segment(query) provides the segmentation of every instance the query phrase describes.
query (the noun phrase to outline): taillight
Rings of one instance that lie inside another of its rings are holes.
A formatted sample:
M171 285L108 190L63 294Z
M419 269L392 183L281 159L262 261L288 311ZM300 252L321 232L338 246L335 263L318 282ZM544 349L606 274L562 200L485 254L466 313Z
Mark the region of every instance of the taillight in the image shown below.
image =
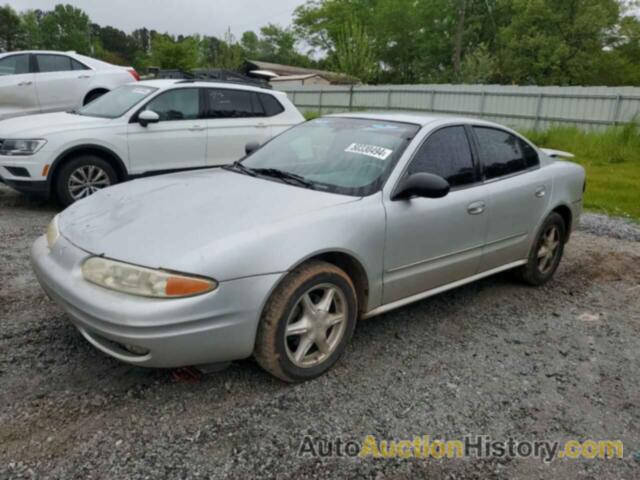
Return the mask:
M126 69L132 76L135 80L136 81L140 81L140 77L136 70L133 68Z

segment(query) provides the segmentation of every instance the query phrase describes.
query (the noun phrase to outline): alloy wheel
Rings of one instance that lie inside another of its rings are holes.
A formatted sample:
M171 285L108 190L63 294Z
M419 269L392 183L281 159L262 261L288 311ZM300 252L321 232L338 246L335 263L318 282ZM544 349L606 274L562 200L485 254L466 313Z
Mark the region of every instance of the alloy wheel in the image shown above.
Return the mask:
M98 191L111 185L111 180L106 171L98 166L92 165L83 165L74 170L69 177L67 186L70 196L76 201L89 196Z
M285 346L288 358L295 365L302 368L310 368L323 362L336 350L346 330L348 310L346 297L342 290L335 285L327 283L315 286L306 292L299 298L288 319L285 331Z
M560 234L557 225L551 225L544 233L542 237L542 241L538 251L538 268L541 274L547 274L553 267L555 259L559 251L560 243Z

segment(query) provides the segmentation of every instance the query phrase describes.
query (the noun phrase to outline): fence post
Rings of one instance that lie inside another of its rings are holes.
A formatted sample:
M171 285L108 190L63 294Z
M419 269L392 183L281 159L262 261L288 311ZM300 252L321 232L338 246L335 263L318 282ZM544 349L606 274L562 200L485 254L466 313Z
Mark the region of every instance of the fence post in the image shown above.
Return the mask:
M617 126L619 122L618 121L620 113L621 105L622 101L622 97L621 95L617 95L613 107L612 122L613 126Z
M541 118L542 106L544 95L545 94L541 93L538 96L537 104L536 109L535 121L534 126L534 130L538 129Z
M430 93L430 97L428 111L434 112L435 98L436 92L435 90L431 90L427 93Z
M391 101L392 93L393 93L392 89L389 89L387 92L387 99L386 108L387 110L391 110Z
M353 103L354 89L354 85L352 84L350 85L349 96L349 111L350 113L353 109Z
M484 117L485 107L486 96L486 92L484 89L481 94L480 105L480 116L481 118Z
M296 96L297 92L295 89L292 93L292 103L297 106L296 101Z
M323 90L319 90L318 110L318 114L322 114L323 98Z

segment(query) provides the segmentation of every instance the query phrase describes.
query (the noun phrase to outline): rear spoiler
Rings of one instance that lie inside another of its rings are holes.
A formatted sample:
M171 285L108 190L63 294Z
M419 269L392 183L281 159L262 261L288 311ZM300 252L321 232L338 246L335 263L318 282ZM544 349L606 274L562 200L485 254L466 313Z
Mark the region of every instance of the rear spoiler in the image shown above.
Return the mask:
M542 148L541 150L547 155L552 158L573 158L576 157L572 154L568 152L558 150Z

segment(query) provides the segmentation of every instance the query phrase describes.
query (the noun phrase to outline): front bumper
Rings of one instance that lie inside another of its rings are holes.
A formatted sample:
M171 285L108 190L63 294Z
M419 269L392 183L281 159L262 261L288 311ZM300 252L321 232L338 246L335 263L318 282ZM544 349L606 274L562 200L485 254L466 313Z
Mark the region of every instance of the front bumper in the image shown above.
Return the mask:
M253 352L257 328L264 303L281 274L271 274L221 282L216 290L207 294L183 299L153 299L123 294L88 283L82 278L81 264L90 254L76 247L61 236L50 251L44 236L35 241L31 251L32 266L40 283L50 297L66 311L74 325L92 345L103 352L124 362L142 366L168 368L230 361L249 357ZM125 346L134 346L138 354Z
M1 182L18 191L27 194L41 196L48 196L50 192L49 188L50 186L47 177L42 175L44 167L50 157L50 152L46 151L39 151L35 155L22 157L20 156L0 156L0 182ZM14 175L9 169L13 167L21 169L25 171L27 175Z

